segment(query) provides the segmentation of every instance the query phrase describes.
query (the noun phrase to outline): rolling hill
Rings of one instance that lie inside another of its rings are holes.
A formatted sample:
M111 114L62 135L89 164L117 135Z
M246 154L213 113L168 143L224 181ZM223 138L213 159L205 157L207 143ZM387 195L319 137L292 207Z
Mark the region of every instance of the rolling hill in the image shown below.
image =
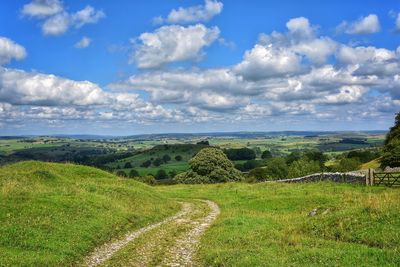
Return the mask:
M1 265L10 266L66 266L78 262L95 247L112 238L123 234L129 230L136 229L153 222L159 221L180 209L178 204L165 198L148 186L132 180L119 178L111 174L94 168L69 164L48 163L28 161L10 165L0 168L0 253Z

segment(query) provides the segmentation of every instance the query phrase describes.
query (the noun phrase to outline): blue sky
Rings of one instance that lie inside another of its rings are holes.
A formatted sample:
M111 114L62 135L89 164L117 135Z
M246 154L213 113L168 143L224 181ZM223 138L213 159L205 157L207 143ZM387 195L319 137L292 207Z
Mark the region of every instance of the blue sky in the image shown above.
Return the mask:
M80 1L42 0L0 1L0 134L40 134L63 133L125 134L167 132L317 130L357 130L388 129L400 107L400 15L400 1L242 1L125 1L87 0Z

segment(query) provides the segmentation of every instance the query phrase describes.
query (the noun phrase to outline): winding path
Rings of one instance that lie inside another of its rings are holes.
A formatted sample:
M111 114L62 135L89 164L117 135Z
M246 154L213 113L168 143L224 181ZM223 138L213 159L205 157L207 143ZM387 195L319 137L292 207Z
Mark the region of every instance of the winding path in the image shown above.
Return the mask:
M129 233L119 240L104 245L96 249L86 260L86 266L157 266L194 266L193 259L199 246L200 239L208 227L212 224L219 214L220 210L217 204L208 200L197 200L195 201L182 203L182 208L180 212L160 222L150 225Z

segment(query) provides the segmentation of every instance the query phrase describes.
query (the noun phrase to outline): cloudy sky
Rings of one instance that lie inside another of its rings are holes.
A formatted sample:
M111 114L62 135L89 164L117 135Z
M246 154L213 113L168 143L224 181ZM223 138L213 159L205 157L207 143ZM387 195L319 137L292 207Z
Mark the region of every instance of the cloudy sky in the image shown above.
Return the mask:
M400 2L387 0L339 1L300 1L168 0L125 1L95 0L5 0L0 2L0 134L26 134L83 133L122 135L142 133L177 132L312 130L364 130L387 129L393 122L394 114L400 111Z

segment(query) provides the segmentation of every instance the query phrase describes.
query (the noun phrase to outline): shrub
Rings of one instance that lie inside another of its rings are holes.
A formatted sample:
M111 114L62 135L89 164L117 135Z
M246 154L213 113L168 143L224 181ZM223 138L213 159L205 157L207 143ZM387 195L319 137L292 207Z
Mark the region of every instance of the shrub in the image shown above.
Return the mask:
M180 155L176 155L175 158L176 161L181 161L182 160L182 156Z
M151 185L155 185L156 183L156 179L151 175L146 175L144 176L137 176L132 178L136 180L137 180L137 181Z
M267 159L272 158L272 154L269 150L265 150L265 152L264 150L261 156L262 159Z
M234 168L233 164L227 157L221 149L210 147L209 148L205 148L199 151L189 162L190 169L186 172L179 174L175 176L174 180L181 183L214 183L234 181L239 181L243 179L243 177L239 171Z
M168 179L169 178L168 175L165 170L161 169L159 171L158 169L156 176L154 177L158 180L164 179Z
M171 159L171 157L167 154L165 154L162 159L164 162L165 163L169 162Z
M139 176L139 174L137 170L133 169L131 170L130 171L128 176L131 178Z
M263 181L270 180L270 178L272 177L268 176L266 168L264 168L258 167L260 168L256 168L250 171L246 180L248 182L258 182Z
M293 178L305 176L310 174L317 173L321 171L320 164L318 161L310 161L305 158L301 159L293 162L289 167L288 172L288 176L289 178Z
M284 158L272 158L266 162L266 164L265 168L267 177L272 180L283 179L287 178L288 172L288 167Z
M339 163L336 164L331 167L332 172L333 171L340 172L345 172L357 170L361 164L361 161L357 158L342 158Z
M147 160L143 162L140 166L146 168L147 168L151 165L151 161L149 160Z
M157 158L153 161L153 165L157 167L161 165L163 162L163 160L159 158Z
M126 162L124 166L125 169L130 168L132 168L132 164L130 162Z
M238 149L226 149L224 152L230 160L249 160L257 158L255 153L252 149L246 148L240 148Z

